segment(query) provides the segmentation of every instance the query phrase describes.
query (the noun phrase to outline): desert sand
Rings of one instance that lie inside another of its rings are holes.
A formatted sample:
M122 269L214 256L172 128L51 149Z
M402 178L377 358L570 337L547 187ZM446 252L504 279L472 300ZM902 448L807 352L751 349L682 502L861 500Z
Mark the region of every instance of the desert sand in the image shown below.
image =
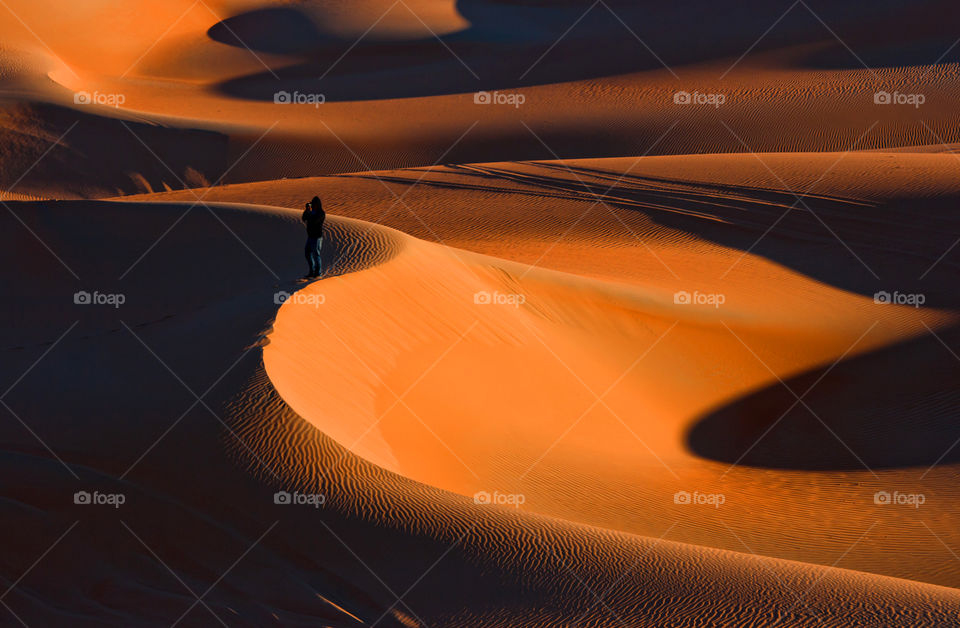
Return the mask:
M960 625L960 517L958 493L960 158L957 154L958 32L949 4L893 2L882 12L852 2L641 7L626 3L426 2L95 2L76 6L18 1L0 6L2 119L3 374L1 611L3 625L50 626L941 626ZM302 204L318 194L328 213L323 280L304 283ZM483 105L477 91L507 99Z

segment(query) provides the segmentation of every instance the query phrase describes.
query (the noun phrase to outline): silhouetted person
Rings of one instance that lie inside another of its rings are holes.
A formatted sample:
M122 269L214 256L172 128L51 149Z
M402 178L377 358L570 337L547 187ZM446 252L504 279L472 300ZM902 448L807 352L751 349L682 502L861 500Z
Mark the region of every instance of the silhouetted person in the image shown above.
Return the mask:
M305 254L309 267L309 271L305 278L314 278L322 275L322 263L320 253L323 241L323 227L325 219L325 215L320 198L316 196L307 204L301 219L304 223L307 231L307 239L305 247Z

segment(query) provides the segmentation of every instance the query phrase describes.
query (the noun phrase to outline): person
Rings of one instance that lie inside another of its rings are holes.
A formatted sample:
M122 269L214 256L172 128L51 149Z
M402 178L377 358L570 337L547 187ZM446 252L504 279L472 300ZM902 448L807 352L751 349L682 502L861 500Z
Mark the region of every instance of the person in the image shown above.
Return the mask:
M323 228L326 215L319 197L315 196L311 201L307 203L301 219L305 225L307 233L307 239L305 249L305 254L309 267L309 271L305 278L316 278L322 274L322 263L320 254L323 241Z

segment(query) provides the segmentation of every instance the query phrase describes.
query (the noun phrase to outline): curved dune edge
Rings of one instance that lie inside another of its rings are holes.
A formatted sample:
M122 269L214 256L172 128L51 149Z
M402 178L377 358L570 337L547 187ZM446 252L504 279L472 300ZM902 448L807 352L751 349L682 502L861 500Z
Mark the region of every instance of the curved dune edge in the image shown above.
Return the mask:
M524 510L655 538L675 522L671 537L693 543L830 565L876 521L894 525L901 513L871 508L874 492L923 472L897 468L874 478L851 456L849 470L820 476L802 470L760 471L702 459L687 448L687 432L704 414L758 388L776 385L774 377L745 346L774 346L795 357L792 362L767 359L784 379L843 356L847 360L926 333L923 322L937 328L953 319L930 309L919 314L899 308L864 311L864 298L821 286L815 288L848 322L824 326L793 303L759 310L748 300L723 309L677 306L670 295L538 269L424 242L384 229L403 243L403 253L385 263L351 275L312 283L280 309L263 356L266 370L282 398L299 414L347 450L391 472L468 497L480 493L524 496ZM844 566L882 574L922 573L922 561L890 552L887 538L869 537ZM673 502L676 491L726 494L724 510L700 509L693 514ZM702 379L714 366L694 363L697 352L724 356L740 379ZM950 483L941 481L935 512L949 513ZM924 556L940 551L933 536L918 546ZM589 390L600 392L616 383L600 408ZM504 299L504 304L476 304L475 296ZM785 516L794 523L788 532L775 524ZM524 297L520 306L509 303L510 294ZM816 495L815 516L808 495ZM758 507L773 500L774 509Z
M424 401L432 417L446 409L461 412L456 395L469 395L495 405L498 389L487 385L534 372L546 377L556 364L569 374L571 385L579 381L586 392L603 390L600 383L620 382L624 373L617 363L605 364L607 352L637 355L616 346L620 342L655 348L675 325L681 326L679 336L691 335L718 348L738 342L751 352L760 338L784 341L779 335L795 335L799 340L785 340L796 349L806 347L805 354L771 373L726 382L727 388L687 401L671 399L669 393L641 404L661 420L666 408L692 416L724 402L731 394L750 391L774 378L798 374L813 366L828 366L838 357L850 358L924 333L923 324L943 327L954 320L950 313L901 307L874 308L869 317L858 310L868 299L826 287L820 288L834 299L831 305L850 321L877 319L861 341L852 346L843 331L811 348L813 334L832 331L800 313L775 307L759 308L750 301L678 305L671 294L535 268L415 239L393 230L369 225L368 229L403 253L357 274L309 284L280 309L265 357L266 366L279 391L292 407L349 449L385 468L460 492L482 488L468 478L479 479L448 442L439 444L450 453L437 469L442 476L430 477L428 468L408 460L401 461L389 442L395 438L399 448L424 446L422 435L406 435L386 418L395 409L410 411L403 425L425 421L404 399L430 373L457 369L443 384L460 389L449 388ZM645 376L683 366L677 359L641 371ZM532 418L515 409L514 414L541 424L548 412L534 412ZM677 376L667 371L656 378L663 386ZM536 380L520 392L536 395ZM715 336L725 326L737 331L727 331L720 342ZM470 346L467 355L452 352L459 346ZM456 418L461 425L474 425L470 419ZM506 421L510 430L517 429L512 417ZM497 461L488 466L495 473Z
M265 371L261 371L231 406L239 409L254 403L259 412L232 425L259 460L254 464L249 452L234 446L235 455L255 469L262 465L284 470L281 487L306 493L320 492L328 496L328 507L377 524L379 529L396 531L408 541L392 548L397 555L405 555L405 545L436 544L453 549L444 566L458 582L474 583L480 572L497 582L491 590L461 586L440 614L422 616L434 626L567 626L573 618L582 625L616 625L627 621L643 625L697 626L707 622L727 624L784 622L792 626L844 626L854 624L937 626L960 611L960 593L955 589L835 568L807 564L641 537L498 507L478 505L471 500L421 484L378 467L342 448L292 411L274 391ZM374 559L371 567L378 571L382 566ZM355 541L375 544L369 537Z
M286 469L284 481L305 492L319 491L331 496L330 505L392 527L455 542L477 562L514 574L523 573L534 590L557 585L544 582L567 572L593 587L617 581L618 593L605 602L617 615L672 625L691 625L705 621L730 622L781 620L791 625L840 625L857 621L926 622L960 602L960 593L952 589L845 570L755 556L621 533L505 508L485 506L405 477L409 472L382 433L365 446L346 449L337 440L352 437L361 426L343 421L352 411L356 421L378 404L369 394L378 384L376 373L365 373L358 352L368 342L386 357L410 348L413 334L431 325L415 316L403 319L404 326L423 325L402 338L394 327L377 333L377 316L358 324L365 333L347 338L335 313L337 304L366 293L392 316L399 317L384 286L408 293L412 287L399 281L407 265L437 273L453 273L451 266L463 265L465 282L472 288L502 286L504 276L518 265L453 250L446 250L377 226L386 238L404 241L403 253L387 262L356 273L311 284L281 307L264 351L264 374L278 393L262 390L269 385L262 379L239 406L276 395L274 414L237 427L269 466ZM482 613L447 617L453 626L483 617L484 625L524 625L558 620L551 609L518 618L507 608L501 621ZM310 329L293 324L307 307L326 319L312 329L323 341L324 350L315 352ZM316 397L332 389L336 396L306 398L293 381L298 371L308 373ZM489 342L506 340L512 331L502 325L481 334ZM380 333L397 334L395 346L384 346ZM540 315L557 315L546 301L538 303ZM319 366L305 355L321 356L328 361ZM581 621L602 621L589 610ZM437 302L422 303L424 311L439 307ZM306 408L301 415L281 408ZM348 367L346 355L353 355L357 363ZM790 590L806 592L800 601ZM553 280L578 281L558 274ZM343 353L333 347L343 341ZM887 607L891 595L899 601ZM437 462L435 470L449 470Z

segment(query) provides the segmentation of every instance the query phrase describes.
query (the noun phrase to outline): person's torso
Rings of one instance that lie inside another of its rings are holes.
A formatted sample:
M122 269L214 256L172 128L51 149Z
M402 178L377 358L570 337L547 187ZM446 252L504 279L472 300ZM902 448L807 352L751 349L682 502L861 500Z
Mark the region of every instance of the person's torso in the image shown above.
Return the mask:
M323 226L325 218L325 213L321 211L315 211L311 210L305 214L306 220L305 220L308 237L319 238L323 237Z

